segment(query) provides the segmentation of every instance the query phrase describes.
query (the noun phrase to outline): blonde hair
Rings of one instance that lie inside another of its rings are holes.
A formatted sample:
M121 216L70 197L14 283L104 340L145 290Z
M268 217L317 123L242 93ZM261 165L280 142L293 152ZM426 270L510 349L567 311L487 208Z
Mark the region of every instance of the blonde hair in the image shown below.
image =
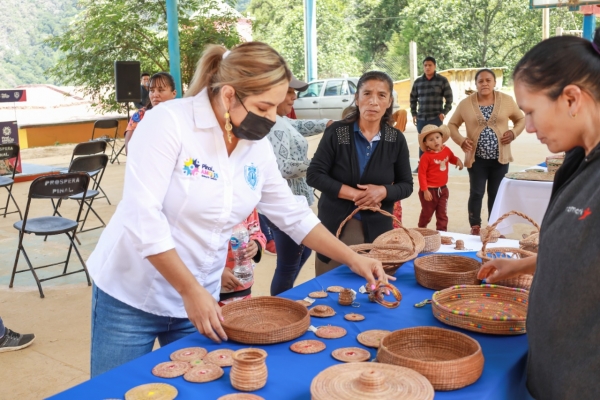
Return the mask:
M231 85L241 99L251 95L255 95L265 92L278 83L291 80L291 73L284 59L270 46L261 42L246 42L235 47L223 58L227 49L219 45L207 45L198 63L194 76L184 97L194 96L207 87L211 98L225 85Z

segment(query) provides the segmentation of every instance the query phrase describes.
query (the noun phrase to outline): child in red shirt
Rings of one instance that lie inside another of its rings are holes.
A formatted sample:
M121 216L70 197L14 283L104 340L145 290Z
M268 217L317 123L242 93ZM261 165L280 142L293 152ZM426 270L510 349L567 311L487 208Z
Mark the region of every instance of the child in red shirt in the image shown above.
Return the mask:
M420 189L419 196L422 208L418 224L418 228L426 228L434 213L436 214L436 230L446 232L448 223L447 206L449 195L449 191L446 185L448 181L448 164L454 164L462 171L463 164L444 143L450 138L449 128L445 125L438 127L434 125L426 125L418 136L419 144L423 153L419 162L418 177Z

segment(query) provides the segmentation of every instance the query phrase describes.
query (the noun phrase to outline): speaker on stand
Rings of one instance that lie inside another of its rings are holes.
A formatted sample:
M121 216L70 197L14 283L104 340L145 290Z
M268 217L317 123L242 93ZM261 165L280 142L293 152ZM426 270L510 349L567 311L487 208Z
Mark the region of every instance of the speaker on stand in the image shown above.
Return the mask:
M126 102L127 108L128 122L130 119L130 102L141 102L142 97L140 81L141 69L139 61L115 61L114 65L115 87L116 101L120 103ZM123 150L125 146L123 145L122 147L110 161L112 164L116 160Z

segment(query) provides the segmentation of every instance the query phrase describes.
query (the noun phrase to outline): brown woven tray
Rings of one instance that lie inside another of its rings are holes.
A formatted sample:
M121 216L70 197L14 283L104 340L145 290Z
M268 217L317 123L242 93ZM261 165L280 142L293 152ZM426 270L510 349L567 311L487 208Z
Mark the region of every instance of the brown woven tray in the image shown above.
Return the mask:
M415 276L418 283L423 286L430 289L439 290L447 288L454 285L469 284L479 284L480 282L477 278L477 273L482 263L472 258L456 255L447 255L435 254L421 257L416 259L414 263Z
M304 334L310 325L310 316L306 307L292 300L276 297L265 296L242 300L226 304L222 309L222 314L224 318L222 325L229 339L238 342L248 344L268 344L279 343L295 339Z
M481 333L504 335L514 335L526 333L526 318L529 292L523 289L492 285L458 285L434 293L432 300L432 310L435 318L446 324Z
M434 398L434 389L426 378L414 370L394 365L377 363L351 362L332 366L319 373L313 380L310 388L312 400L374 400L391 399L414 400L430 400Z
M348 246L353 250L361 255L381 261L381 262L386 273L393 274L406 262L416 258L419 252L415 238L420 236L424 246L424 240L421 235L416 232L410 233L410 231L401 226L401 222L393 215L383 210L373 207L358 207L345 219L341 223L335 236L339 238L346 222L353 218L355 214L362 210L367 210L380 213L391 218L397 222L401 227L390 232L401 230L406 233L403 236L397 235L398 238L403 237L403 244L398 243L384 244L376 244L377 237L373 243L368 243ZM381 241L387 240L392 241L392 239L388 238ZM388 232L379 236L390 234Z
M482 259L483 264L484 263L496 258L506 258L519 259L534 256L535 253L519 248L505 247L486 248L488 243L487 238L483 240L483 245L482 250L477 253L477 256ZM504 286L520 288L529 290L534 276L526 274L494 283L496 284ZM510 211L499 218L491 227L494 231L500 222L512 215L520 216L530 222L536 229L539 233L540 228L538 224L532 219L526 215L517 211Z
M418 232L424 237L425 245L421 253L434 252L438 251L441 246L441 237L440 232L435 230L424 228L412 228L409 230Z
M413 369L426 377L431 383L435 390L447 391L454 390L470 385L479 379L483 371L484 359L481 348L478 342L463 333L435 327L416 327L399 330L391 333L384 338L377 353L377 360L382 363L393 364Z
M555 174L543 171L533 170L526 170L528 171L512 172L505 174L506 178L517 180L542 181L553 182Z

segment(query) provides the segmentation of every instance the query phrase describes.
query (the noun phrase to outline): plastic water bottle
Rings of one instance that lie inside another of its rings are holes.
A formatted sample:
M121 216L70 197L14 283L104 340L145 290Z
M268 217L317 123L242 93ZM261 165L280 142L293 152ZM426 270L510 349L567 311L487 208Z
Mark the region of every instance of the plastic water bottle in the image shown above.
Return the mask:
M243 285L253 280L253 269L251 260L244 257L244 254L249 242L249 234L247 229L244 224L239 224L234 227L230 241L235 263L233 270L233 274L240 282Z

